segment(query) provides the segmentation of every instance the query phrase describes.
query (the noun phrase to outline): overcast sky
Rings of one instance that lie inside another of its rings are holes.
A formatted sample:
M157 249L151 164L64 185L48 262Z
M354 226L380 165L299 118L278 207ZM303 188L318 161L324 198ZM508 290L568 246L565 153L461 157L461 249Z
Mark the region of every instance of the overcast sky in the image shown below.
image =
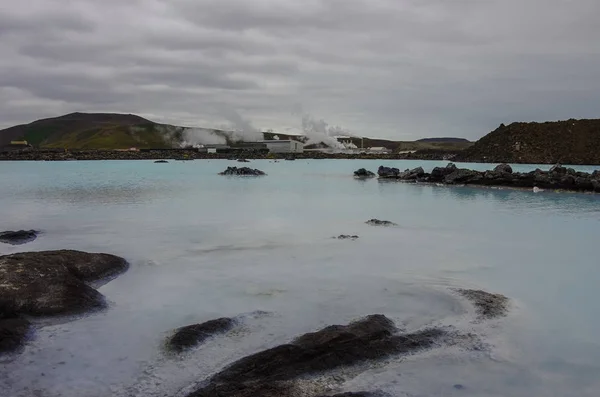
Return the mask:
M226 116L232 108L258 128L281 130L301 130L299 110L363 136L409 139L430 136L457 136L476 139L503 123L578 118L600 118L600 0L113 0L0 0L0 128L75 111L136 113L158 121L181 125L214 127L227 123Z

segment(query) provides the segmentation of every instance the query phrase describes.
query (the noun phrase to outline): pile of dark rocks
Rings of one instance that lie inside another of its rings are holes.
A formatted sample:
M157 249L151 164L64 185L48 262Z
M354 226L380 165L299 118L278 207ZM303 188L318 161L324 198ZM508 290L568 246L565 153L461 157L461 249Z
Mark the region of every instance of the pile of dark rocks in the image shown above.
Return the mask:
M587 192L600 192L600 171L594 171L593 173L579 172L571 168L567 168L557 164L547 171L538 170L520 173L513 171L509 164L500 164L492 170L480 171L457 167L451 163L444 167L435 167L431 173L427 173L420 167L410 170L401 171L395 168L380 166L378 170L379 179L393 179L405 181L438 183L452 185L468 185L497 186L521 188L533 188Z
M257 169L253 169L248 167L227 167L227 169L219 174L220 175L233 176L262 176L267 175L262 171Z
M377 176L376 174L371 171L367 170L364 168L360 168L354 172L354 176L358 178L372 178Z

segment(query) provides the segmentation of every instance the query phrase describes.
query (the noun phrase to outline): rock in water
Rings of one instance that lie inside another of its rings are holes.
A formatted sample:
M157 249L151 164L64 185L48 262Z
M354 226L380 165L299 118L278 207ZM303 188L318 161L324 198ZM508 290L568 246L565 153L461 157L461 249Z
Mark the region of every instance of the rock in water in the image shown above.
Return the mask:
M443 180L445 176L450 174L456 170L458 168L453 163L449 163L446 167L436 167L432 170L431 174L431 178L437 181L439 181Z
M393 168L382 166L381 165L378 169L378 174L380 178L398 178L400 171L398 168Z
M373 226L397 226L397 224L390 221L384 220L375 219L371 219L367 221L366 224Z
M552 174L565 174L567 173L567 169L559 164L557 164L550 168L549 173Z
M444 182L447 184L458 184L467 182L471 182L477 178L481 178L481 174L477 171L466 169L457 169L449 174L445 176Z
M410 334L396 335L396 328L393 322L385 316L379 314L369 316L347 325L333 325L316 332L304 334L290 343L259 352L236 361L209 379L201 389L191 393L187 397L234 397L267 396L288 397L302 395L294 383L296 379L349 365L353 365L368 360L382 359L395 354L407 354L434 346L446 335L445 331L438 329L427 329Z
M4 353L14 351L20 348L24 343L30 330L30 324L27 320L20 318L2 318L0 315L0 353Z
M359 169L354 172L354 176L360 178L372 178L376 176L376 174L370 171L365 169L366 168L362 168L360 169Z
M242 162L247 163L251 162L249 160L245 159L241 158L243 159L238 159L237 162Z
M337 239L344 240L348 239L355 240L359 238L359 236L357 235L340 235L336 237L333 237Z
M154 161L154 163L168 163L168 161L166 160L158 160Z
M13 245L21 245L33 241L37 238L39 232L32 230L21 230L19 231L10 231L0 232L0 242L1 242Z
M253 169L248 167L227 167L227 169L219 174L220 175L237 176L260 176L267 175L262 171L257 169Z
M215 335L228 331L235 325L235 321L230 318L220 318L201 323L178 328L173 335L169 337L166 343L167 349L171 351L180 352L184 350L198 345L208 338Z
M20 313L34 316L72 314L84 312L105 307L104 297L87 283L97 281L114 276L126 270L128 265L124 259L113 255L68 250L31 252L0 256L0 312L11 313Z
M472 302L477 309L478 314L481 319L489 319L506 315L508 308L508 299L506 296L499 294L493 294L481 290L461 289L456 289L457 292Z
M512 174L513 171L511 166L505 163L499 165L494 168L494 171L497 172Z

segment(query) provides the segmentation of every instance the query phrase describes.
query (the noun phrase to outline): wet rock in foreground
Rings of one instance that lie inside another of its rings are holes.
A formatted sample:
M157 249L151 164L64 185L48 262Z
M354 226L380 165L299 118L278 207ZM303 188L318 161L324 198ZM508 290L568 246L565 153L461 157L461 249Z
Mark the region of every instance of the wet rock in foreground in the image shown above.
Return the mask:
M508 310L508 304L509 300L506 296L499 294L493 294L481 290L463 289L457 289L456 291L464 297L471 301L476 308L480 319L490 319L498 317L505 316Z
M227 167L227 169L219 174L220 175L239 176L260 176L267 175L262 171L257 169L253 169L248 167Z
M316 332L304 334L288 344L281 345L243 358L226 367L207 381L204 387L188 395L188 397L234 397L267 396L289 397L297 395L308 395L299 390L300 386L295 381L300 377L317 374L345 366L353 365L369 360L383 359L392 355L411 353L436 346L447 332L440 329L427 329L409 334L396 334L397 329L392 321L383 315L378 314L369 316L347 325L333 325Z
M397 224L390 221L384 220L375 219L371 219L367 221L366 224L373 226L397 226Z
M0 312L33 315L33 316L74 314L105 307L104 297L87 283L102 280L116 275L126 270L128 265L124 259L113 255L97 253L89 253L71 250L31 252L0 256Z
M168 350L176 352L181 352L185 350L198 345L208 338L215 335L229 331L235 324L235 320L228 318L220 318L201 323L178 328L173 335L167 339L166 346Z
M30 331L30 324L27 320L20 318L0 318L0 353L5 353L17 350L23 345Z
M20 245L28 243L33 241L38 237L39 232L34 230L20 230L18 231L10 231L0 232L0 242L13 245Z
M364 168L357 169L359 170L354 171L354 176L358 178L371 178L376 177L376 174Z

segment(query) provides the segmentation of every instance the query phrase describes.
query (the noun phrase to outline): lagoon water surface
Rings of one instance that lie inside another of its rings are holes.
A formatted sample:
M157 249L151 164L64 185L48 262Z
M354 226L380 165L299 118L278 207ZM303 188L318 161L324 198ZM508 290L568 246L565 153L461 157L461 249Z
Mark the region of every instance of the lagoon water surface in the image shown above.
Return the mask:
M600 396L600 252L600 195L420 185L353 179L352 172L361 166L375 171L380 163L406 169L421 165L428 171L441 162L341 160L253 161L248 165L268 173L262 178L233 178L216 175L234 162L223 160L158 163L147 161L0 162L0 230L39 229L44 233L34 242L18 247L0 244L0 254L65 248L122 255L132 264L129 271L99 289L111 303L108 310L75 319L42 320L22 354L0 357L0 396L174 396L236 359L331 324L341 324L369 314L383 313L407 331L441 325L479 336L478 349L458 346L441 348L344 372L328 385L331 391L382 390L396 396ZM242 327L178 358L166 357L160 343L173 328L224 316L241 318ZM507 317L485 322L474 322L473 307L451 291L456 287L482 289L510 297L510 311ZM397 222L398 227L380 228L364 224L371 217ZM331 239L340 234L359 234L357 241ZM537 166L517 165L515 171L527 171ZM486 170L493 166L480 164L467 166Z

